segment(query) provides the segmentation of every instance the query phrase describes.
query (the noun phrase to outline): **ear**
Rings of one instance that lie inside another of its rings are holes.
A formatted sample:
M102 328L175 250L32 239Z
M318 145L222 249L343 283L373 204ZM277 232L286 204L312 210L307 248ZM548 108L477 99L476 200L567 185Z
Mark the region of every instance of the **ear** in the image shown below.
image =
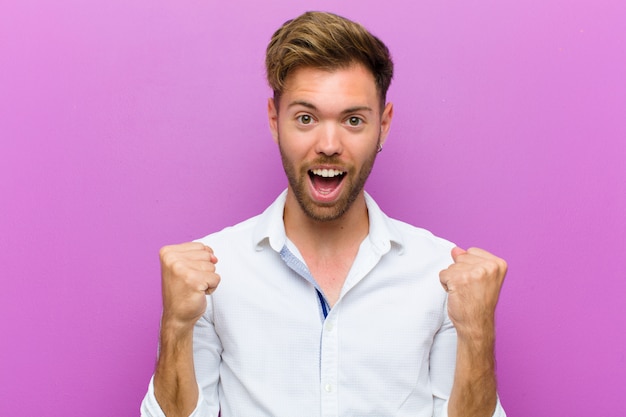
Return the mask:
M388 133L389 133L393 116L393 103L389 102L385 106L381 118L381 125L380 142L381 147L386 140Z
M269 125L270 131L274 140L274 142L278 143L278 112L275 105L275 102L273 98L269 98L267 108Z

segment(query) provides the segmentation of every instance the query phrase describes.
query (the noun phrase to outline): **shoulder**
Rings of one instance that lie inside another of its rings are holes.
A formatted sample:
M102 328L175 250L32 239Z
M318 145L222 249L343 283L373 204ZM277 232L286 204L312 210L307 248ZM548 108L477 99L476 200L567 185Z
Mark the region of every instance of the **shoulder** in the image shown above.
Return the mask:
M222 245L222 244L241 249L251 247L256 247L263 239L284 235L284 227L282 221L282 216L284 209L286 194L286 189L263 212L257 215L232 226L227 227L218 232L210 234L197 240L209 246Z
M456 246L452 242L444 238L437 236L430 231L424 228L418 227L400 220L391 218L388 218L389 225L395 229L400 236L404 239L406 243L418 243L449 250Z
M370 232L373 236L375 240L390 241L393 246L397 246L400 254L405 253L419 254L423 255L427 253L430 256L441 256L447 260L451 256L450 252L455 245L448 240L437 236L427 229L415 226L401 220L390 217L380 209L378 205L370 195L366 194L366 202L368 207L370 218Z
M397 254L405 261L413 265L436 265L436 268L446 268L452 261L451 251L456 245L452 242L441 237L437 236L427 229L415 226L400 220L388 218L388 227L393 230L393 235L398 237L396 241L398 248Z
M258 215L241 222L205 236L196 240L208 246L215 248L216 246L221 247L239 247L253 244L253 233L261 215Z

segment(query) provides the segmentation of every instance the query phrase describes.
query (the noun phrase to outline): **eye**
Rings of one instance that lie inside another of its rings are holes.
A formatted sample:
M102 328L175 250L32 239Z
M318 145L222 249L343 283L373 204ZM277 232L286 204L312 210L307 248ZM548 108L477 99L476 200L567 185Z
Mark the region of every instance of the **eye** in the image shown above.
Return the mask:
M355 127L360 126L363 122L363 121L360 117L354 116L352 116L348 118L347 121L350 126Z
M304 125L307 125L312 123L313 121L313 119L311 115L305 114L301 114L303 115L299 115L296 119L298 122Z

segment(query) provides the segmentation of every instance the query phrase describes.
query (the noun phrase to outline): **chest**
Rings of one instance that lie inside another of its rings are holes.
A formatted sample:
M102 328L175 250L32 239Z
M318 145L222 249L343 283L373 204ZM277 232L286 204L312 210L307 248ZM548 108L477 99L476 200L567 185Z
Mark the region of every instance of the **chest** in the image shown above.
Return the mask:
M340 296L343 287L354 260L354 256L350 257L335 257L328 259L324 259L312 257L305 258L305 261L312 276L320 287L331 307L336 303Z
M252 403L258 408L260 404L267 405L268 415L301 415L303 408L310 411L310 415L410 415L399 411L404 407L414 415L430 415L416 412L415 403L423 398L425 405L432 401L427 364L435 337L444 319L443 301L426 285L418 285L421 277L369 274L342 297L325 320L321 318L317 295L307 281L288 273L284 278L274 275L264 280L241 282L223 277L227 285L214 294L214 326L220 345L222 383L237 381L246 387L244 395L258 395ZM253 410L234 411L228 415L254 415ZM272 401L277 394L296 401ZM269 298L267 294L279 291L281 298ZM266 288L272 280L278 281L276 285ZM229 379L223 372L237 376ZM232 391L228 385L224 391Z

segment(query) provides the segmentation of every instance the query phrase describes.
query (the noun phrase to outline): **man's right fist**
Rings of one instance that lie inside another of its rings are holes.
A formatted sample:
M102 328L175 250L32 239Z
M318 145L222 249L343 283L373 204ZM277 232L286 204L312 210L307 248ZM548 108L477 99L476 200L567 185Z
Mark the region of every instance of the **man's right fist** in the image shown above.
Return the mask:
M217 260L211 248L199 242L192 242L177 245L165 246L160 251L162 279L163 313L163 321L169 323L186 327L193 326L206 310L207 303L205 296L212 293L217 287L220 281L220 277L215 271L215 264Z

